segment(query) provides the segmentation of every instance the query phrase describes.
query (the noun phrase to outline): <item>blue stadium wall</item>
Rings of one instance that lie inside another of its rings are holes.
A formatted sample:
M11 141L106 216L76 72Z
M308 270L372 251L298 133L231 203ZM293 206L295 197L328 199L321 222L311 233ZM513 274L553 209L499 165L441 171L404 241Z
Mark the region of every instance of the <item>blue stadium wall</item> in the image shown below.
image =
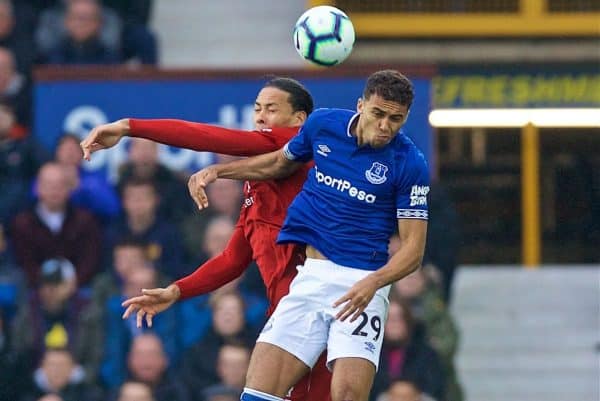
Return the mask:
M44 147L53 151L62 132L71 132L83 137L96 125L125 117L146 118L173 118L212 123L228 127L252 129L253 100L265 81L263 77L196 78L190 79L172 78L140 79L133 76L129 79L86 79L68 78L38 79L34 89L35 120L33 133ZM365 73L357 76L327 77L299 77L312 93L317 107L334 107L354 109L363 89ZM431 102L431 80L427 78L412 78L415 85L416 97L404 131L411 136L430 161L432 156L432 130L427 120ZM175 169L196 169L214 161L211 154L188 151L162 146L160 156L164 163ZM105 170L109 177L114 179L118 166L126 158L127 146L126 142L114 149L96 154L90 163L85 164L86 169Z

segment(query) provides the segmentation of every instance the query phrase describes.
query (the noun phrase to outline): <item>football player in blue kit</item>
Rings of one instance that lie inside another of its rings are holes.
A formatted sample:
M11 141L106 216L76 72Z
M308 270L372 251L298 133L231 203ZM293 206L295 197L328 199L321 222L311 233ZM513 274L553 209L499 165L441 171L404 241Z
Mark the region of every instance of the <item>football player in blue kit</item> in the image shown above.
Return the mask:
M332 401L367 401L378 364L386 316L390 284L419 268L424 250L428 215L429 172L423 155L400 129L406 120L414 96L412 82L395 70L383 70L370 75L355 111L337 109L321 109L313 112L297 135L278 151L230 163L211 166L197 173L199 185L195 197L204 208L209 205L203 188L217 178L256 180L286 177L308 160L315 160L301 191L290 206L278 239L279 243L293 242L306 244L306 261L292 282L289 294L283 298L259 336L252 356L242 401L281 401L290 389L313 365L323 350L327 349L328 366L333 372L331 391ZM402 242L400 249L388 259L387 247L389 239L397 228Z

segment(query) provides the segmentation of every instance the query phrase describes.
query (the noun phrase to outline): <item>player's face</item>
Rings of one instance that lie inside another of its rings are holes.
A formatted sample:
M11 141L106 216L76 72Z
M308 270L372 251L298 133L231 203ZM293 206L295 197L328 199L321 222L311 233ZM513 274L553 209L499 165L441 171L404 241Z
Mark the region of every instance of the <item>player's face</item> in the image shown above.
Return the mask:
M289 127L300 126L306 118L306 113L299 111L294 112L292 106L289 102L289 98L290 94L284 91L274 87L265 87L259 93L256 99L254 109L254 118L255 128L259 130L267 128L278 127Z
M362 139L362 144L368 144L372 147L377 148L385 146L397 135L399 130L406 120L408 113L408 107L392 101L386 100L376 94L372 94L368 99L359 98L357 109L360 115L356 131L358 138Z

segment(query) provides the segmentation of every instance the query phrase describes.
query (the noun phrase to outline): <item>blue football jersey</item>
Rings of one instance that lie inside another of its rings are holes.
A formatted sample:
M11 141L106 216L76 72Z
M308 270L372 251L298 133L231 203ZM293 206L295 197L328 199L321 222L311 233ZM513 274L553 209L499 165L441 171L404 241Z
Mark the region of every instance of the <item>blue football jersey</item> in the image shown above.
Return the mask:
M397 219L428 219L427 195L429 191L429 175L427 165L423 155L406 135L400 133L385 147L376 149L369 146L358 146L356 137L351 135L350 127L354 119L359 116L352 111L339 109L319 109L312 113L298 134L284 146L285 156L291 160L304 162L314 159L314 164L301 191L289 207L285 221L278 238L278 243L295 242L309 244L335 263L350 267L374 271L388 262L388 240L397 228Z

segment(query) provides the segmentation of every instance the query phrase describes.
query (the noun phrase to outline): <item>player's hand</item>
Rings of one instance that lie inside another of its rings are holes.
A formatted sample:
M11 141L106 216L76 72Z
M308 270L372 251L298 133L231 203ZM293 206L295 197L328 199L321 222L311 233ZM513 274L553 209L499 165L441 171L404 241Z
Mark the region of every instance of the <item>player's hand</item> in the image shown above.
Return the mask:
M154 316L168 308L180 298L180 291L176 284L172 284L165 288L142 289L142 295L130 298L123 302L122 306L127 308L121 318L126 319L134 313L137 313L136 320L137 328L142 327L142 323L145 317L148 327L152 327L152 320Z
M107 124L100 125L91 130L87 137L80 143L80 145L83 151L83 158L88 161L91 159L91 154L99 150L106 149L116 145L124 135L128 134L129 130L129 119L123 119Z
M348 292L336 301L333 305L334 309L342 305L343 305L342 309L335 315L337 320L344 321L351 315L350 322L353 322L360 316L374 296L378 288L378 287L374 279L368 276L353 285Z
M213 182L217 179L217 174L213 167L208 167L201 170L191 176L188 182L188 189L191 196L198 207L201 210L209 206L208 197L207 197L205 189L207 185Z

